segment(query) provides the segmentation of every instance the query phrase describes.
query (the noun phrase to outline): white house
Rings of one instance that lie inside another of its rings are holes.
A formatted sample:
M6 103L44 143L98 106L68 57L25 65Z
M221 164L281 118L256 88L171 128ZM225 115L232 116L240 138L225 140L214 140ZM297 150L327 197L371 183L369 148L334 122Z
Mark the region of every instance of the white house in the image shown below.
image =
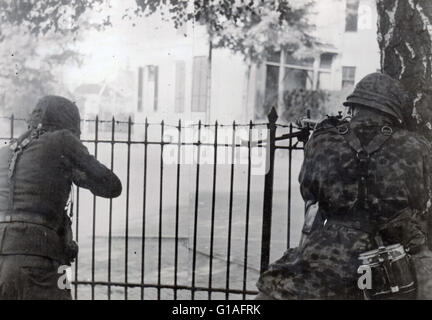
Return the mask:
M157 15L139 19L134 27L130 22L120 21L115 28L113 39L118 43L110 45L120 47L117 54L119 70L128 67L129 73L134 79L128 87L134 97L121 106L122 111L132 114L137 122L145 119L175 121L180 118L187 120L201 119L207 122L218 120L227 124L234 120L244 122L262 117L265 113L264 104L270 100L281 101L281 94L286 90L299 88L337 91L351 86L367 74L379 70L379 52L376 36L376 9L374 0L318 0L315 5L313 18L316 25L316 36L327 44L314 60L301 63L284 54L277 53L264 64L252 67L249 72L246 64L241 57L225 49L213 49L210 54L208 37L205 28L191 22L176 30L171 23L165 22ZM124 81L114 77L111 81L111 86L124 85Z

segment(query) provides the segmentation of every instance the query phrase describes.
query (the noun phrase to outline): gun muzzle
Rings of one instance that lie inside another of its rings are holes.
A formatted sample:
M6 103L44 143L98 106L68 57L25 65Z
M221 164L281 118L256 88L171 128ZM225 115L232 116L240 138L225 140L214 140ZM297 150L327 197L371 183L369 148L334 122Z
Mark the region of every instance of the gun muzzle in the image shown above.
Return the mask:
M314 127L320 122L317 120L315 120L307 118L304 118L299 120L300 127L304 128L309 127L312 129L316 128Z

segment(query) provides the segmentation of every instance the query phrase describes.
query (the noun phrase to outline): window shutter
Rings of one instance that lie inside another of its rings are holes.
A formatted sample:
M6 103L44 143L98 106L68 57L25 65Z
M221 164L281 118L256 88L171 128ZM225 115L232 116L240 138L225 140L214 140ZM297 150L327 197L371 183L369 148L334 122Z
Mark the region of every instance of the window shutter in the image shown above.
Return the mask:
M138 70L138 97L137 110L138 112L142 112L143 110L143 77L144 69L141 67L139 67Z
M159 68L158 66L153 66L154 72L154 99L153 110L156 111L158 110L158 88L159 76L158 72Z
M182 113L184 112L185 100L185 62L183 61L176 61L175 87L175 100L174 111L177 113Z
M205 112L207 107L207 101L208 73L208 61L206 56L198 56L193 58L193 72L192 95L192 108L191 108L193 112Z

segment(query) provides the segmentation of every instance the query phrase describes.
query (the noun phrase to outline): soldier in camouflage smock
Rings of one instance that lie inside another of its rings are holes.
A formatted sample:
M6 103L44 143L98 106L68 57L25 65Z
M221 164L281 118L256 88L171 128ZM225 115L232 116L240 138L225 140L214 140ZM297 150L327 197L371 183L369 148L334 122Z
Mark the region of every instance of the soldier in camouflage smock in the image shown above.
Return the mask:
M426 235L425 224L430 185L430 147L419 137L404 128L404 118L408 116L409 106L399 82L383 74L373 73L362 79L344 104L352 109L352 120L335 124L325 121L319 123L305 148L305 157L299 178L302 196L306 203L318 203L319 207L314 229L300 247L288 250L283 257L271 265L261 276L257 285L260 291L258 298L287 299L362 299L363 295L357 284L360 253L378 248L373 236L380 234L385 246L400 243L413 255L418 274L419 281L430 282L432 260L430 252L426 247ZM421 298L428 297L428 287L420 284L419 293ZM360 162L368 155L367 168L362 168Z

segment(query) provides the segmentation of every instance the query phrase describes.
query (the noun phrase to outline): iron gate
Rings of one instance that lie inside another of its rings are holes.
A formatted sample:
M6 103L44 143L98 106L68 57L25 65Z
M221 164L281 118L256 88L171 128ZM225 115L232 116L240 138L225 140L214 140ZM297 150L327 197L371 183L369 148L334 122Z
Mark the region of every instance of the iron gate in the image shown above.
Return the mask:
M179 123L173 126L163 122L133 122L131 118L124 120L82 120L83 133L82 140L93 154L120 176L123 184L123 192L121 198L108 200L94 197L88 191L76 188L74 194L74 235L80 246L80 254L71 269L73 294L76 299L245 299L256 294L255 282L260 272L266 269L273 253L275 259L296 240L291 231L298 235L303 212L297 185L291 182L301 163L303 144L309 136L308 130L298 130L293 124L285 125L276 124L277 114L273 108L266 123L230 124ZM25 131L25 120L12 117L2 117L1 140L6 141ZM293 202L296 206L297 217L292 218ZM275 179L280 185L275 192ZM292 201L294 191L296 199Z

